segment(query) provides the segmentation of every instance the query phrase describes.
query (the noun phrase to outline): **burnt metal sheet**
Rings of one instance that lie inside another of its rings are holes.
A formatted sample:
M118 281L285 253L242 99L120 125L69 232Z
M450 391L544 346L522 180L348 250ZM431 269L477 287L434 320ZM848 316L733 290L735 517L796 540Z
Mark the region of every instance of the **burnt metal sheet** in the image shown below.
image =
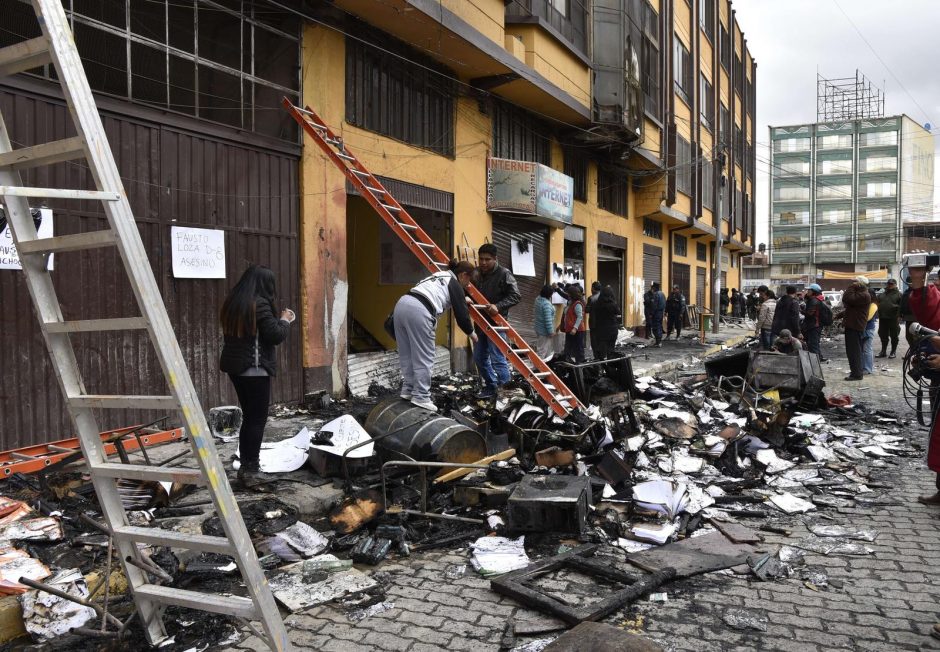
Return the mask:
M627 556L627 561L640 568L649 569L674 569L676 579L698 574L735 566L746 563L747 557L757 551L753 546L743 543L734 543L718 531L708 534L683 540Z
M153 269L204 408L236 401L230 382L218 370L220 334L216 317L223 296L251 260L271 265L278 277L281 303L299 309L299 212L297 157L203 136L194 120L190 131L103 112L103 122ZM21 273L4 269L0 275L0 450L61 439L72 430ZM52 277L66 319L86 319L136 315L136 303L115 250L57 253ZM156 358L145 335L139 332L75 334L72 339L87 388L90 393L160 394L167 392ZM0 86L0 106L16 148L75 135L63 103L53 98ZM225 229L228 266L228 280L173 279L169 243L171 225ZM105 228L107 222L98 202L50 199L46 205L54 211L56 236ZM301 339L297 331L279 350L280 369L273 391L275 402L302 398ZM76 160L24 173L25 185L91 189L90 173L84 163ZM155 412L106 410L100 414L102 430L151 420L161 415Z

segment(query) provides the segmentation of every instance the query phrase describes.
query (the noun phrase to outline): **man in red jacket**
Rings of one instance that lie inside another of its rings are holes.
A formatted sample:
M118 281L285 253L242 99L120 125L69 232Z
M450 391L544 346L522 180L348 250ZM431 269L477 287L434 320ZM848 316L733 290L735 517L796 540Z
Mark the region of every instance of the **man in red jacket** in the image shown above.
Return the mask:
M940 330L940 290L933 284L926 285L927 268L909 269L911 281L910 307L918 323L932 330ZM932 405L934 414L931 428L927 462L930 469L938 474L936 479L937 493L932 495L919 497L918 501L924 504L940 506L940 422L937 418L937 407ZM940 368L940 355L931 355L928 360L928 365L934 368Z

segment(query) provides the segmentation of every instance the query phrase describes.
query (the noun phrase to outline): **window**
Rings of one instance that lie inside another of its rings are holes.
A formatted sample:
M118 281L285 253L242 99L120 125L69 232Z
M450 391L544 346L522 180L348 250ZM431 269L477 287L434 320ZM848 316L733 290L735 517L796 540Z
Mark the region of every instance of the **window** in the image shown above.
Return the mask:
M223 3L223 7L199 2L180 3L174 0L90 1L64 3L91 90L139 103L297 143L300 126L281 108L281 98L286 95L299 104L300 72L299 22L271 25L266 19L267 10L240 3ZM0 47L22 39L11 37L11 27L23 36L34 36L35 15L27 3L14 0L4 3L5 30L0 30ZM38 68L42 75L54 79L52 66Z
M563 151L564 163L563 167L564 174L570 176L574 179L573 188L573 196L575 200L582 201L587 201L587 189L588 157L582 148L570 147L565 147Z
M887 236L871 234L861 234L858 239L858 252L866 251L870 252L875 251L893 251L895 248L895 240L893 236Z
M674 234L674 254L678 256L688 256L688 241L687 237L679 234Z
M803 274L803 265L799 264L781 264L780 267L780 274L783 276L798 276Z
M853 136L850 134L829 134L831 135L819 136L817 138L817 148L822 150L823 149L852 148Z
M853 163L851 159L843 159L841 160L822 160L817 162L817 174L823 175L830 174L848 174L852 173L852 167Z
M810 165L809 161L797 160L785 160L775 164L774 169L778 176L810 175Z
M431 71L441 67L404 46L390 46L407 54L408 59L419 61L419 65L398 57L388 55L381 50L358 40L350 39L346 44L346 121L351 124L447 156L454 155L455 87L448 78ZM383 42L382 47L388 49L389 44Z
M561 15L561 16L566 17L568 16L568 4L569 0L548 0L551 7Z
M774 213L773 220L774 226L808 225L810 222L810 214L808 210L800 211L781 211Z
M715 109L714 102L714 94L712 84L708 81L704 75L700 75L700 112L702 123L708 130L713 131L713 118ZM709 4L703 1L702 5Z
M796 138L787 138L774 140L774 152L795 152L808 151L810 148L810 138L798 137Z
M627 217L628 213L627 205L628 197L628 178L622 171L599 168L598 173L598 207L620 216Z
M731 118L729 109L722 104L719 105L719 118L720 122L719 127L719 143L721 146L726 148L731 146Z
M721 65L726 71L730 72L731 58L731 42L728 30L721 25L719 35L719 47L720 61Z
M821 183L817 185L816 194L816 199L850 199L852 196L852 186L849 184L825 184Z
M662 239L662 224L659 222L650 218L644 218L643 229L643 234L648 237L658 239Z
M897 131L890 131L886 132L871 132L859 134L859 146L878 146L897 145Z
M871 172L894 171L897 169L897 157L893 156L882 157L875 156L859 159L859 172Z
M707 247L704 243L698 242L696 245L696 257L698 261L707 262Z
M714 162L709 160L703 163L702 182L702 198L703 206L714 211L715 207L714 184L714 176L715 166Z
M643 33L640 51L641 85L644 95L644 110L658 120L660 119L660 94L661 90L660 83L659 19L659 15L648 2L644 2L642 10L643 16Z
M894 208L866 208L858 210L858 222L880 223L885 222L893 222L896 217L896 212Z
M859 184L860 196L865 197L892 197L896 196L896 183L892 182L873 182L875 183Z
M816 248L818 252L845 252L851 250L851 237L844 235L822 235L817 237Z
M675 43L674 62L674 76L676 92L690 105L693 91L693 84L692 80L693 70L689 51L682 42L676 39Z
M795 253L804 252L809 250L809 235L799 234L789 234L784 232L779 234L775 233L773 237L772 244L774 251L781 253Z
M710 41L714 41L716 2L712 0L700 0L699 4L700 8L700 22L702 29Z
M821 224L846 224L852 222L852 212L850 208L827 208L819 211L819 218L818 222Z
M691 144L681 136L677 136L677 157L675 174L677 190L691 196L692 189L693 167Z
M531 114L510 104L497 100L493 104L493 155L498 158L529 161L550 165L551 161L550 140L549 136L551 130Z
M809 200L810 196L809 188L802 186L778 186L774 188L773 199L779 201Z

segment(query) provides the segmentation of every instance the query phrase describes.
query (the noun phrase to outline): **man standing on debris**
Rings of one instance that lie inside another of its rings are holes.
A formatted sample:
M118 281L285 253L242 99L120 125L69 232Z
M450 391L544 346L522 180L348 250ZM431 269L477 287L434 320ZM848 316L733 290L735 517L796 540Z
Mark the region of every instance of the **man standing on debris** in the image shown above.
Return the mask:
M792 333L800 333L800 320L799 303L796 297L797 291L795 286L790 285L786 287L786 294L777 301L771 328L771 334L774 339L784 330L788 330Z
M850 375L845 378L846 381L857 381L863 379L863 338L868 319L868 314L871 303L871 297L867 289L867 283L862 283L859 276L843 293L842 302L845 307L843 320L845 332L845 346L850 368Z
M685 297L678 285L674 285L671 293L666 303L667 330L665 338L668 340L673 330L676 332L676 340L680 339L681 335L681 331L685 315L687 302Z
M663 321L666 304L666 298L664 294L660 289L660 284L657 282L652 282L649 293L649 311L647 314L647 329L651 331L651 334L655 339L654 347L661 348Z
M902 296L894 279L888 279L886 290L878 297L878 303L879 325L878 332L881 342L881 350L877 357L882 358L886 357L889 338L891 343L890 358L895 358L900 334L900 313Z
M603 288L598 299L591 309L591 318L594 325L591 325L593 358L597 360L607 359L613 355L619 329L622 324L622 315L612 288L608 285Z
M566 290L568 301L558 330L565 333L564 357L568 360L579 364L585 362L585 336L586 326L583 296L583 291L580 285L570 284Z
M822 325L821 318L824 309L821 297L822 293L821 287L817 284L812 284L807 287L804 312L804 319L801 325L804 340L808 351L819 356L820 361L824 361L820 349L820 342Z
M260 471L259 456L269 409L272 379L277 373L276 347L286 339L295 316L292 310L286 309L280 312L278 318L276 282L274 272L266 266L250 265L224 300L220 313L220 321L224 338L220 361L220 370L228 374L234 386L243 414L242 424L239 433L239 459L238 480L247 489L261 488L270 479Z
M521 298L516 280L509 270L499 265L497 260L498 250L495 244L487 243L479 247L478 256L479 266L473 282L477 288L490 303L483 310L484 315L494 316L499 314L508 319L509 309L517 304ZM484 384L483 390L478 394L479 398L489 398L495 396L498 387L507 383L510 378L509 365L504 355L486 336L483 332L477 329L477 339L473 348L473 357Z
M910 305L915 318L921 325L932 330L940 330L940 290L933 284L925 284L927 268L911 268L910 272L911 284ZM934 410L931 427L927 461L929 468L937 474L936 481L937 494L919 497L918 501L924 504L940 506L940 421L937 417L939 404ZM929 355L927 363L931 368L940 369L940 355ZM940 350L938 338L931 338L931 343L936 350Z
M398 300L393 315L402 381L401 398L431 412L436 412L437 408L431 400L430 392L435 350L436 330L439 317L452 308L458 327L468 335L474 343L478 341L465 299L465 289L471 284L474 268L470 262L451 260L448 271L440 271L422 280Z
M551 301L555 291L551 285L545 285L536 299L534 308L535 312L535 319L534 328L537 339L537 352L540 358L547 363L554 357L555 309Z
M760 338L761 348L766 351L771 350L773 341L772 334L772 326L777 302L775 294L766 287L763 290L763 302L760 306L757 317L756 324L756 333Z
M803 349L803 345L797 338L793 337L789 330L784 329L774 341L772 349L777 352L789 355L797 355Z

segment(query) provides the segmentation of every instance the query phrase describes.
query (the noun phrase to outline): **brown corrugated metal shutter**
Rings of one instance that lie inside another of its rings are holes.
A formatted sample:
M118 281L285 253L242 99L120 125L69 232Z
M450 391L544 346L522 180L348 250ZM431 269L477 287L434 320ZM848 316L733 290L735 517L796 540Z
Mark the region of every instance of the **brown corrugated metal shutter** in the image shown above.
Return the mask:
M674 262L672 266L671 285L678 285L684 296L688 299L690 295L690 266L688 265Z
M649 289L653 282L658 282L662 286L662 248L644 243L643 248L643 267L644 289Z
M697 278L696 287L696 304L700 309L706 305L705 299L706 297L706 269L702 267L696 267L696 274Z
M250 261L266 264L276 272L281 305L299 309L299 221L298 156L201 134L195 120L191 130L175 129L141 119L103 113L103 121L146 251L202 404L206 407L236 402L230 381L218 369L221 336L216 318L222 299ZM20 271L1 270L0 281L0 450L69 437L73 433ZM167 390L148 339L137 332L77 334L71 338L89 394L164 394ZM56 254L52 277L66 320L137 315L133 294L114 249ZM9 120L10 139L28 145L56 140L72 135L64 104L53 97L4 88L0 92L0 109ZM228 279L222 280L173 279L169 242L172 225L225 230ZM279 372L272 391L275 402L302 399L301 336L297 327L278 352ZM50 199L56 236L100 229L107 225L101 209L93 203ZM24 173L24 183L30 186L70 188L91 187L87 169L71 162ZM166 413L108 410L100 413L102 429L154 420Z
M509 322L531 343L535 343L534 320L534 303L547 279L548 269L548 248L549 228L522 218L514 218L493 216L492 242L499 248L499 263L512 271L511 239L527 240L532 248L536 273L543 275L534 277L528 276L516 276L521 296L520 303L510 310Z

